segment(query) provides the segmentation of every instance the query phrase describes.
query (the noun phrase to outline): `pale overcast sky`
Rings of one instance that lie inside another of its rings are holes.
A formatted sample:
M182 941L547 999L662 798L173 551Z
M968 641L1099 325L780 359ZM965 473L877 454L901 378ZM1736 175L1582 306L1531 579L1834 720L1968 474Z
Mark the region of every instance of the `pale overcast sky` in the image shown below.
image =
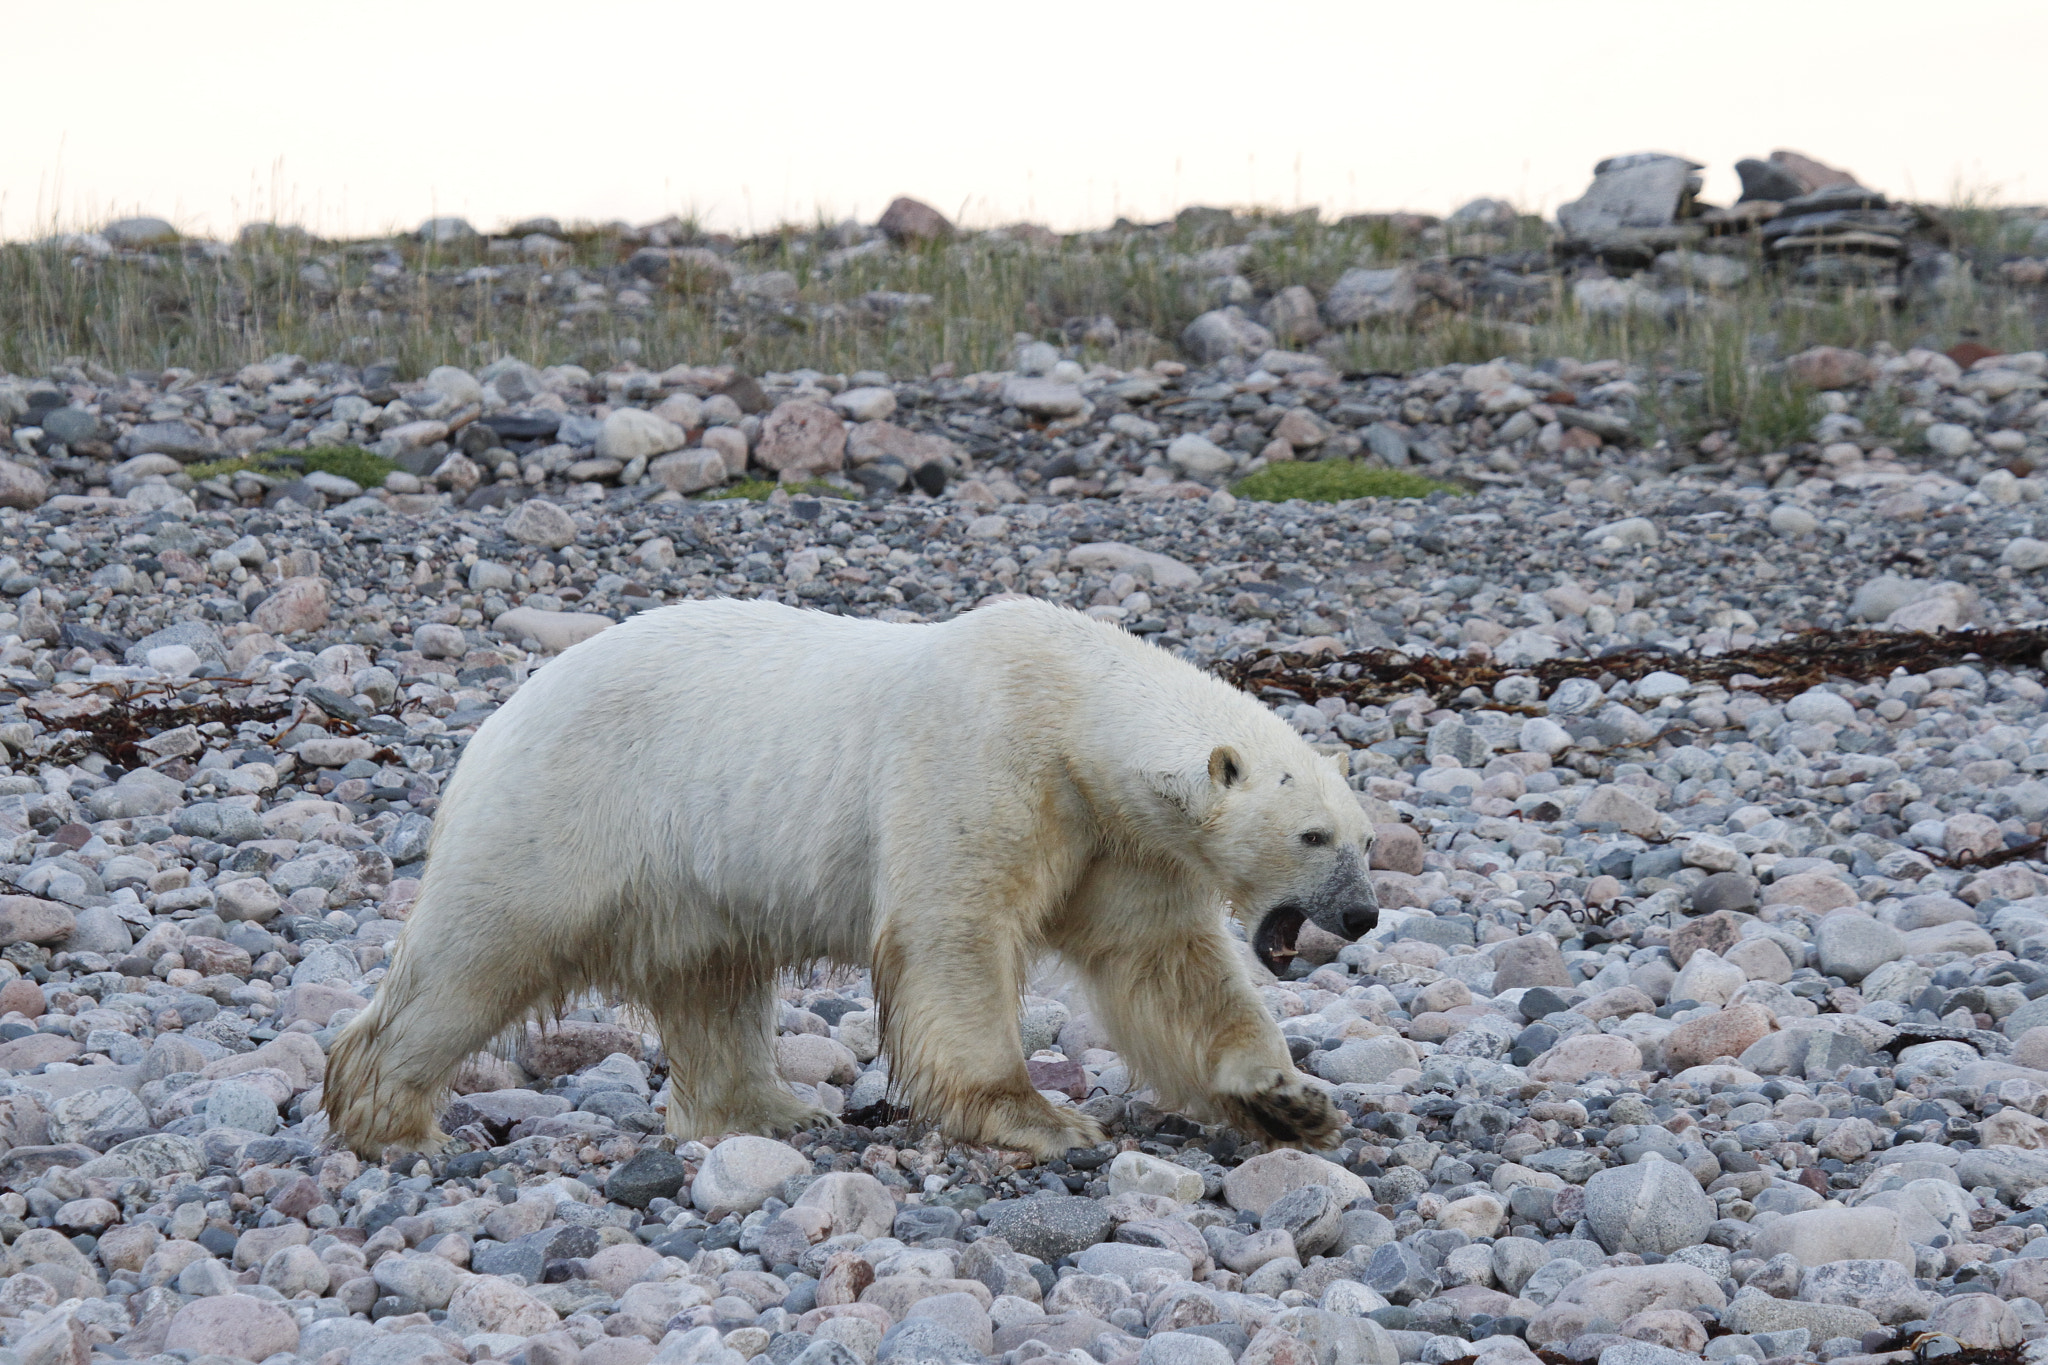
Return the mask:
M252 218L294 220L329 233L366 234L459 213L486 230L529 215L640 222L679 212L740 231L821 214L871 220L894 194L910 193L975 226L1032 218L1064 229L1165 216L1187 203L1445 211L1490 194L1545 213L1580 193L1599 157L1654 148L1708 164L1708 199L1735 198L1734 161L1787 146L1840 166L1892 194L1946 202L1958 192L2030 204L2048 200L2039 69L2048 23L2044 0L1987 0L1949 9L1916 0L1518 3L1055 3L1019 7L895 0L870 5L641 3L637 0L352 0L351 4L105 0L94 7L17 3L7 16L9 67L0 103L0 236L18 238L139 210L197 233L226 234Z

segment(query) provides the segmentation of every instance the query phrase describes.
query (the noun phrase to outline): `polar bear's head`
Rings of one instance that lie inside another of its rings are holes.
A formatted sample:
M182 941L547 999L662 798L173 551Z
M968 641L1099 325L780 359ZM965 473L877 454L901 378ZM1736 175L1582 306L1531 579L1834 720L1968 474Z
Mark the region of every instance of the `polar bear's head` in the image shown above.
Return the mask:
M1368 873L1373 831L1351 790L1331 764L1289 733L1281 744L1214 746L1188 808L1199 824L1199 857L1220 881L1261 962L1277 973L1294 954L1296 935L1306 922L1349 941L1375 927L1379 908Z

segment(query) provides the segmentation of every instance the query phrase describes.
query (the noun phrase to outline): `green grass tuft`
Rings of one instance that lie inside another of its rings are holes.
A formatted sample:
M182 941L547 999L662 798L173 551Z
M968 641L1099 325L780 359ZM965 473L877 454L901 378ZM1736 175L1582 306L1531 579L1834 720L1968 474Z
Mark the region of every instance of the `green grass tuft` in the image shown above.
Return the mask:
M1331 460L1315 462L1287 461L1272 464L1238 483L1233 490L1238 496L1269 502L1296 500L1329 502L1368 497L1391 498L1420 498L1439 492L1461 495L1463 488L1413 472L1371 466L1354 460Z
M216 461L188 466L182 471L196 481L248 472L276 477L317 470L339 475L367 489L381 486L385 478L399 467L394 462L356 446L328 446L296 450L266 451L250 457Z

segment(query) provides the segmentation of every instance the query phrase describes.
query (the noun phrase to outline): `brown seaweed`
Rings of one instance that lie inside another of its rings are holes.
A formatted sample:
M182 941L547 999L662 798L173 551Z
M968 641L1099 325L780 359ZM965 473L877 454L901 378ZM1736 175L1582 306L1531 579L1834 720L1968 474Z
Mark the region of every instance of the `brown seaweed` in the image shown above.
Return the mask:
M1916 633L1871 630L1837 631L1810 629L1746 649L1709 654L1635 646L1596 657L1560 658L1517 668L1457 655L1410 654L1384 648L1329 656L1265 649L1216 666L1219 676L1248 692L1288 694L1310 703L1331 696L1356 704L1384 704L1421 691L1439 706L1452 707L1467 688L1489 693L1485 708L1514 710L1490 699L1492 685L1509 676L1528 676L1548 688L1570 677L1635 681L1655 671L1671 671L1696 683L1711 682L1779 700L1833 680L1870 681L1902 669L1913 674L1965 663L2003 668L2041 670L2048 645L2048 626L1994 631L1969 630Z

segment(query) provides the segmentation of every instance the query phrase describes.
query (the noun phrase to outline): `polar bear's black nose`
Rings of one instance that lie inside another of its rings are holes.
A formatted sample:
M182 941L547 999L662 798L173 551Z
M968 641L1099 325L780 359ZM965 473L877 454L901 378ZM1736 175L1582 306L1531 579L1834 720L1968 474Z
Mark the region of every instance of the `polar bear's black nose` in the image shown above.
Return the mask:
M1361 937L1376 927L1378 916L1377 907L1369 904L1358 904L1349 907L1344 911L1342 921L1344 930L1343 937L1353 940Z

